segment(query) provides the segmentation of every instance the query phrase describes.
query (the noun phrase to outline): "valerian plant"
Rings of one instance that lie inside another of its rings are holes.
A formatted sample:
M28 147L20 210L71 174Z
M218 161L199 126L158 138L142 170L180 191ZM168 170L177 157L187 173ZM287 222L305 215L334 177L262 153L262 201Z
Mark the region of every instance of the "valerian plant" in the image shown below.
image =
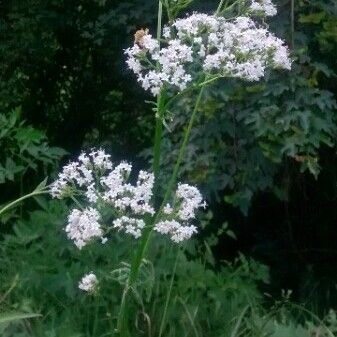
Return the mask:
M284 42L269 31L264 23L265 17L276 15L276 8L270 0L250 1L238 0L226 5L222 0L214 14L196 13L180 18L175 17L191 2L183 0L159 1L157 35L155 39L146 28L136 32L133 46L125 50L127 66L133 71L142 87L156 97L154 105L156 123L154 139L152 171L141 170L136 175L132 170L132 166L129 162L113 163L109 154L100 149L81 154L78 159L66 165L49 189L52 196L59 199L68 198L73 201L75 206L70 212L65 230L68 237L80 249L98 239L104 244L109 244L109 240L118 230L132 236L140 242L130 265L122 296L115 332L121 336L129 336L128 300L130 295L135 289L148 246L154 233L168 236L176 244L191 238L197 231L197 210L206 206L200 191L194 186L176 180L204 93L205 88L220 78L236 78L252 82L263 78L266 69L291 69L291 62L288 49ZM163 187L159 183L163 126L173 102L186 94L196 97L190 118L184 133L182 143L170 178ZM79 288L85 291L95 293L99 287L99 280L93 271L83 277L79 284ZM163 10L167 11L168 23L162 28ZM166 191L161 196L160 190Z

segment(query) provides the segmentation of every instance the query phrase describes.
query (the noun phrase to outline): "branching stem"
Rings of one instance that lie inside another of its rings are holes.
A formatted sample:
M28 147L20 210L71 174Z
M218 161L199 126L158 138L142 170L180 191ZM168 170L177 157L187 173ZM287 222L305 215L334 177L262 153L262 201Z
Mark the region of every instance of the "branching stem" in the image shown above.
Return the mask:
M49 193L49 191L45 189L40 189L42 190L36 190L17 199L11 202L5 206L1 209L0 210L0 216L5 212L16 205L24 200L38 195L47 194Z

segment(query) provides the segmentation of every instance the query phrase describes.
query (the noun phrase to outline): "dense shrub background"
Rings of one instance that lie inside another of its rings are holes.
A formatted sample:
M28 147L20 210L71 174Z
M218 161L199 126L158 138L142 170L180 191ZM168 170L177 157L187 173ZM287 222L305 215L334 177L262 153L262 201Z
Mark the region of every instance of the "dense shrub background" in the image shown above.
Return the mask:
M221 81L209 88L184 162L182 175L201 187L210 204L204 228L198 239L202 252L206 241L214 256L209 254L211 279L230 273L230 269L222 270L221 261L237 259L239 252L270 267L271 281L252 274L243 285L237 279L235 289L254 288L248 297L260 303L263 290L279 298L282 289L293 289L293 298L322 316L337 303L336 280L337 230L336 98L337 6L335 0L299 1L278 0L279 15L269 23L277 34L287 40L295 58L292 73L270 73L265 80L253 85L235 81ZM143 168L151 159L150 148L154 126L153 110L145 101L150 99L137 84L125 65L123 50L132 43L134 30L144 27L155 28L157 1L71 0L0 0L0 127L0 202L4 203L34 188L44 176L55 174L59 165L86 148L101 146L111 152L116 159L131 159ZM63 242L61 208L40 198L38 202L30 201L3 218L0 230L1 244L1 290L4 294L16 281L12 303L38 311L54 298L41 298L40 288L48 284L49 297L61 297L64 318L74 307L81 311L75 289L77 277L82 273L81 256ZM181 132L189 112L186 108L192 98L186 97L177 104L173 120L167 120L168 129L163 166L169 172L179 145ZM106 258L84 256L88 260L115 265L119 255L105 247L105 252L97 252ZM216 7L215 1L195 1L191 9L205 10ZM214 239L225 222L237 238L223 234ZM102 302L102 306L113 305L111 298ZM28 294L25 288L31 281L34 285ZM47 268L47 277L39 268ZM194 297L192 304L203 300ZM202 268L186 261L193 268ZM227 297L221 305L228 306ZM67 336L58 331L55 336ZM97 307L100 313L107 309ZM238 314L233 308L232 317ZM214 326L214 336L219 336Z

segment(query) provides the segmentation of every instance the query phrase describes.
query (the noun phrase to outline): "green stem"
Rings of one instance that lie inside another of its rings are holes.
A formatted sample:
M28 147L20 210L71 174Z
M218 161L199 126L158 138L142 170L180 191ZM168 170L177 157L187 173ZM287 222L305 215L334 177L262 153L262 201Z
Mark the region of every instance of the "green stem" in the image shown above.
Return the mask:
M202 87L213 82L218 80L219 79L225 77L223 76L217 76L206 80L198 85L200 86L198 87Z
M231 5L225 7L223 11L223 12L227 12L230 8L231 9L237 5L241 5L240 4L242 0L238 0L234 1ZM216 13L217 14L219 14L218 10Z
M127 311L126 302L129 291L132 286L136 280L138 275L139 268L142 260L143 255L146 249L148 239L143 239L136 253L132 262L129 278L124 288L119 312L117 320L117 333L124 337L129 336L127 324ZM165 109L164 108L164 99L163 90L159 94L157 98L157 104L156 121L154 145L153 170L154 176L157 177L159 172L160 160L162 133L163 126L162 121ZM157 38L160 49L161 37L162 26L163 6L161 0L158 1ZM148 234L144 233L144 238L150 236L151 230ZM155 190L157 184L155 182Z
M186 94L196 89L198 89L211 83L219 79L225 77L223 76L218 76L211 78L208 77L210 76L206 76L205 80L201 82L194 85L192 85L188 87L184 90L179 92L174 96L171 99L167 100L164 106L164 111L167 111L171 105L181 97Z
M180 251L181 250L178 250L176 258L172 275L165 303L164 310L160 326L159 334L158 337L161 337L165 326L168 307L170 301L172 290L174 279L176 272L178 259Z
M72 196L71 197L71 198L75 203L81 210L84 210L84 206L80 203L76 197Z
M186 147L188 143L190 136L196 117L201 100L204 92L205 86L202 86L197 97L195 104L189 123L185 132L184 138L181 146L179 152L177 160L167 187L163 202L161 208L165 206L171 194L173 188L176 182L177 177L178 173L183 157L185 154ZM160 213L162 209L160 209L158 213Z
M163 201L156 215L145 228L142 234L140 245L137 250L131 265L130 274L124 289L117 325L117 330L124 336L128 336L126 326L127 322L126 315L126 299L129 291L135 283L138 277L140 267L148 246L155 223L157 222L160 216L162 209L167 202L171 194L177 178L178 173L186 148L196 117L198 110L204 91L205 86L202 86L196 100L194 108L186 130L184 136L184 137L173 172L169 181Z
M158 94L157 103L156 123L155 132L154 146L153 161L153 172L155 177L157 177L159 172L160 161L161 145L163 126L163 122L162 122L164 115L164 104L163 93Z
M94 302L95 308L95 313L92 334L94 336L96 336L97 327L98 323L98 315L99 307L98 294L96 294L95 297L95 304Z
M162 89L157 98L156 126L155 129L154 149L153 160L153 172L155 177L158 175L160 163L161 144L162 136L163 125L162 120L164 116L164 98L163 91ZM157 39L159 46L160 50L161 36L162 27L163 5L161 0L159 0L158 7L158 11L157 34Z
M157 26L157 38L159 45L159 49L160 47L161 37L162 25L163 7L162 1L160 0L158 2L158 9Z
M225 0L221 0L217 9L215 13L215 15L218 15L220 13L223 6Z
M50 192L45 190L44 190L40 190L38 191L34 191L15 200L4 207L0 210L0 215L12 207L24 200L34 196L43 194L47 194Z

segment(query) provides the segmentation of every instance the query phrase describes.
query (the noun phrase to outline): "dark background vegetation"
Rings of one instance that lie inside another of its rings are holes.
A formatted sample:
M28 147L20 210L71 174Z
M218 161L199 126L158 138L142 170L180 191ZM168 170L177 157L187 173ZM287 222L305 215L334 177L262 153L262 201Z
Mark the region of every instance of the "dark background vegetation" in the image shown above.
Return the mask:
M295 299L308 302L320 312L337 305L337 229L336 101L337 5L334 0L297 0L292 11L292 1L278 0L279 15L270 21L270 28L289 43L295 61L291 73L271 73L259 84L249 84L236 81L221 81L208 89L184 164L182 177L200 185L209 202L209 223L199 238L208 237L226 222L237 237L221 236L213 251L218 261L232 259L240 252L252 257L270 267L272 282L265 290L277 297L283 289L293 289ZM113 158L136 161L139 167L147 167L154 128L153 110L145 101L151 99L137 84L134 77L126 68L123 50L133 43L134 31L145 26L155 32L157 1L141 0L125 1L103 0L1 0L0 5L0 161L1 204L23 193L31 191L45 175L55 174L57 167L86 148L100 145L113 154ZM163 166L170 171L180 140L180 131L184 126L190 97L176 106L177 113L169 124L172 132L167 131ZM216 1L194 3L196 9L215 8ZM10 233L13 219L9 216L0 233ZM32 201L21 212L37 208Z

